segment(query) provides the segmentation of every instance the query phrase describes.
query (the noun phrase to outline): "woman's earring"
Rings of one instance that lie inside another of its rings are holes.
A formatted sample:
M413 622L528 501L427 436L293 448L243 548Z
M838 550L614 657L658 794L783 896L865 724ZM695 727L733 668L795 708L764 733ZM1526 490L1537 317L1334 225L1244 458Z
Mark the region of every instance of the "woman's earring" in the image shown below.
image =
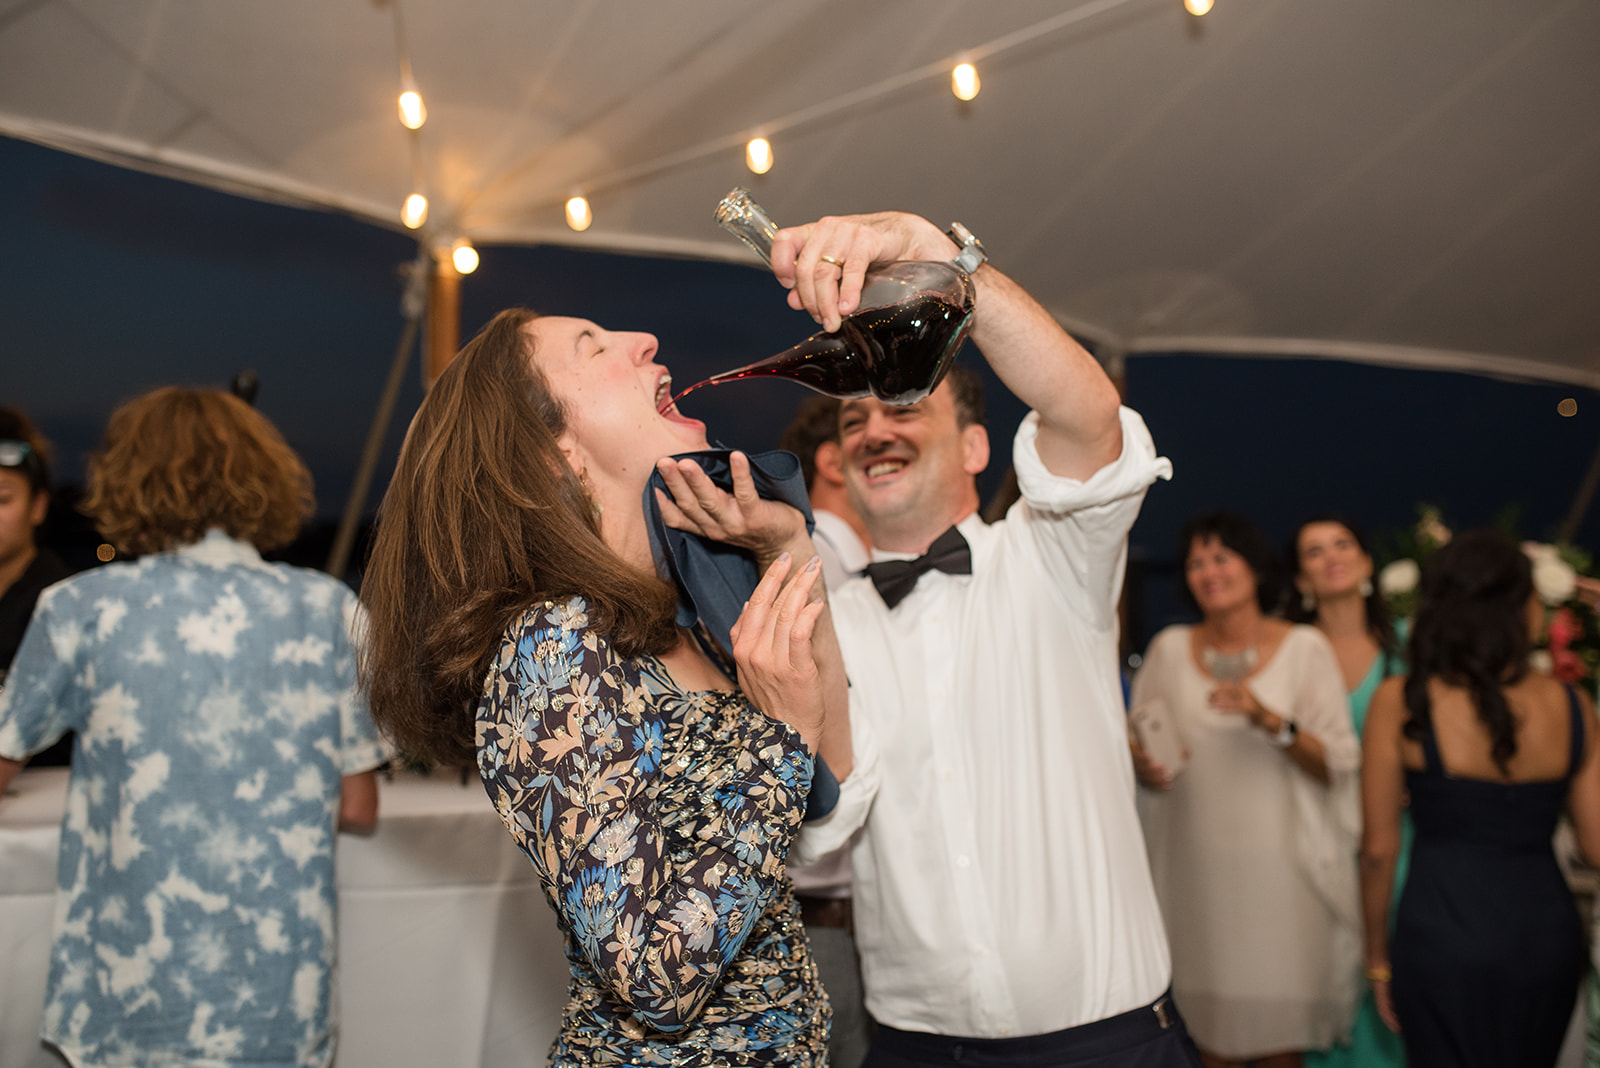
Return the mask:
M1359 586L1359 593L1362 598L1368 598L1373 594L1374 588L1370 579L1363 579Z
M1302 608L1305 612L1309 613L1314 611L1316 607L1316 599L1314 595L1311 591L1302 591L1300 602Z
M590 505L594 518L598 521L603 512L603 507L593 493L587 478L586 468L578 472L578 476L582 490Z

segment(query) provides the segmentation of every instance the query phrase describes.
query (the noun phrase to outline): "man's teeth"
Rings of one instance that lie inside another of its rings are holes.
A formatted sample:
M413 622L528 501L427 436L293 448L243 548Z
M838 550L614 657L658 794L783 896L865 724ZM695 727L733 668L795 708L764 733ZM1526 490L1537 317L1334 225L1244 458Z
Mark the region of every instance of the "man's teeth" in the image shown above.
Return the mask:
M656 395L657 406L658 412L664 413L672 407L671 398L671 376L664 376L658 384Z
M866 469L866 474L869 479L898 471L905 466L905 461L893 460L891 461L882 461L869 465Z

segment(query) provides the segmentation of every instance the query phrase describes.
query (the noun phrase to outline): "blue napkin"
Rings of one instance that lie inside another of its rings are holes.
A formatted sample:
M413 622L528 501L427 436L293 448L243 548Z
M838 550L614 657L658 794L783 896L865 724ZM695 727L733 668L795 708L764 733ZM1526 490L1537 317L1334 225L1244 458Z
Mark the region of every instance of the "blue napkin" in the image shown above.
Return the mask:
M701 622L726 653L732 653L730 630L762 576L751 552L666 526L655 491L659 489L671 498L659 471L653 471L644 493L644 505L653 556L666 577L676 585L679 595L676 622L687 630ZM805 516L808 535L815 527L799 457L789 451L775 450L748 455L753 483L759 496L792 505ZM809 821L827 815L837 804L840 789L837 780L820 757L816 759L805 819ZM692 459L721 490L733 491L729 449L718 449L677 454L673 460Z

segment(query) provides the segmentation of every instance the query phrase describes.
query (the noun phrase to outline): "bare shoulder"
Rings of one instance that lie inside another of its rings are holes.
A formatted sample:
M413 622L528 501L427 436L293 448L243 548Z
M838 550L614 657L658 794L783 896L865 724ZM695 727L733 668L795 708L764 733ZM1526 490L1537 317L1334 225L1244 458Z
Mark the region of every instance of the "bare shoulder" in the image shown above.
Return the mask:
M1405 698L1404 694L1405 676L1392 676L1383 680L1374 692L1369 705L1366 720L1366 728L1369 732L1377 724L1381 724L1381 729L1387 728L1398 731L1405 718Z

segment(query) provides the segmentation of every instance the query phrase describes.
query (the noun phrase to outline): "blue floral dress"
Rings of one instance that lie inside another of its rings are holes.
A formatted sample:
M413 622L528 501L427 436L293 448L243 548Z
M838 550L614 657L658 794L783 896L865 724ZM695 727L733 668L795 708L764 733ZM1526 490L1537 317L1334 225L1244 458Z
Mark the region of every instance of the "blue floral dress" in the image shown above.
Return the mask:
M582 598L533 606L507 630L477 711L476 736L480 775L505 825L536 869L565 935L572 975L569 1000L551 1056L554 1065L825 1065L829 1014L783 865L802 819L813 763L796 731L759 713L740 692L679 690L656 658L622 659L590 625Z

